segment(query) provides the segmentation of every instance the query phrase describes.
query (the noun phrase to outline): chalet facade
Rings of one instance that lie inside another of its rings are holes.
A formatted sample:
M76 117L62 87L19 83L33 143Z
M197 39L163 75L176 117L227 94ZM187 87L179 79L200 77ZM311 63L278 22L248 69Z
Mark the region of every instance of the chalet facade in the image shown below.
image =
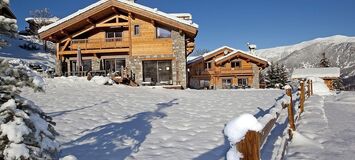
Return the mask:
M329 67L327 68L311 68L295 69L292 74L291 78L294 79L300 80L304 80L310 77L316 77L320 78L324 80L324 82L330 90L334 90L335 88L335 81L339 79L340 79L340 68L334 67Z
M269 62L263 59L243 51L234 49L230 47L224 46L208 53L206 53L188 62L189 87L197 89L208 88L210 89L215 88L220 89L243 88L259 88L259 77L260 71L266 68L269 64Z
M102 72L106 74L114 72L121 74L127 74L137 83L143 85L180 85L185 88L187 83L186 62L186 58L194 49L194 40L198 31L198 25L192 22L192 16L189 14L169 14L138 4L133 1L125 0L101 0L93 4L48 26L43 27L39 30L39 34L42 39L51 41L57 43L57 62L56 71L58 75L70 75L81 72ZM81 68L77 68L78 52L80 52L82 63Z

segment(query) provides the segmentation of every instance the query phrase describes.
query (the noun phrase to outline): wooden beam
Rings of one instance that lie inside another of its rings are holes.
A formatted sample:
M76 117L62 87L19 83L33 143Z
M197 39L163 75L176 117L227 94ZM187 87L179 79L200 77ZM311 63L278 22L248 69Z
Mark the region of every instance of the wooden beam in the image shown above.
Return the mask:
M116 49L105 49L99 50L101 49L89 50L81 50L82 55L83 54L104 53L127 53L129 52L129 48L120 48ZM65 51L61 52L61 55L76 55L77 53L77 51ZM121 55L125 55L127 54L123 54Z
M60 52L59 54L60 47L60 43L56 43L56 59L59 60L59 56Z
M96 26L94 25L90 25L90 26L79 31L73 34L69 37L68 36L64 39L60 42L63 43L68 40L76 37L80 35L96 28Z
M121 23L123 22L119 23L109 23L101 24L97 24L96 27L119 27L123 26L124 27L128 27L129 25L129 23L125 22Z
M61 29L61 34L66 35L64 36L69 36L69 33L67 32L63 29L62 31Z
M91 24L93 24L91 25L95 24L91 18L87 18L86 21Z
M62 49L61 50L62 53L67 47L71 41L71 38L67 40L64 45Z
M111 8L114 13L118 14L119 13L116 7L113 7Z
M132 55L132 14L130 11L128 14L128 28L129 26L128 30L129 28L128 34L129 32L129 54Z

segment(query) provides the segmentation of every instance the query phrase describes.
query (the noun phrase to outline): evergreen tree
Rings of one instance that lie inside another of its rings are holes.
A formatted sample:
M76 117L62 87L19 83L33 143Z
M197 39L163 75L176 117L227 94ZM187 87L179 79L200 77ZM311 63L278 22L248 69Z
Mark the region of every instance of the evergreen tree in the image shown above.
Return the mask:
M32 102L24 98L19 95L20 91L19 88L26 86L32 87L36 91L43 91L43 80L39 77L32 77L29 70L22 65L14 66L10 65L7 61L0 59L0 159L9 160L33 160L44 159L49 160L57 158L58 144L55 140L56 133L53 126L55 124L52 120L52 118L48 116L37 106Z
M288 78L288 74L284 65L282 63L281 65L272 63L267 71L266 80L268 89L269 88L281 88L287 84Z

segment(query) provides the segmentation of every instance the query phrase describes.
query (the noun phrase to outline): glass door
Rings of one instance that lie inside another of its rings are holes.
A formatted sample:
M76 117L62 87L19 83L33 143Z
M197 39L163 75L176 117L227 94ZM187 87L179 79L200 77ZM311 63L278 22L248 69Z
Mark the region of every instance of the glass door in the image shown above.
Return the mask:
M231 89L232 87L232 78L224 78L226 79L222 79L222 89Z
M158 68L158 80L159 84L166 85L172 84L172 74L171 65L172 67L171 61L159 61L157 62Z

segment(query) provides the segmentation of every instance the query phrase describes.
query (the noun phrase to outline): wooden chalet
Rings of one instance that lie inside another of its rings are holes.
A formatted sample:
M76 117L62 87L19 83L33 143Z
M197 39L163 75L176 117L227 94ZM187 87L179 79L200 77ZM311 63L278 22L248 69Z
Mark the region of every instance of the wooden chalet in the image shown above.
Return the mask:
M230 47L224 46L208 53L206 53L188 62L189 87L197 89L201 89L205 88L212 89L214 88L219 89L244 88L259 88L259 77L260 71L269 66L269 62L263 59L243 51L234 49Z
M198 31L198 25L192 22L192 16L189 14L169 14L138 4L131 0L101 0L93 4L48 26L42 27L39 31L40 39L52 41L57 45L57 58L56 74L61 75L73 75L84 72L99 73L105 74L114 73L129 77L132 80L141 85L180 85L185 88L187 83L186 64L186 58L194 49L195 45L194 40ZM76 67L78 58L77 54L79 51L82 58L82 68Z
M292 74L291 78L294 79L300 80L304 80L310 77L316 77L320 78L324 80L324 82L330 90L334 90L335 89L334 87L335 81L339 79L340 77L340 68L336 67L330 67L326 68L311 68L295 69Z

